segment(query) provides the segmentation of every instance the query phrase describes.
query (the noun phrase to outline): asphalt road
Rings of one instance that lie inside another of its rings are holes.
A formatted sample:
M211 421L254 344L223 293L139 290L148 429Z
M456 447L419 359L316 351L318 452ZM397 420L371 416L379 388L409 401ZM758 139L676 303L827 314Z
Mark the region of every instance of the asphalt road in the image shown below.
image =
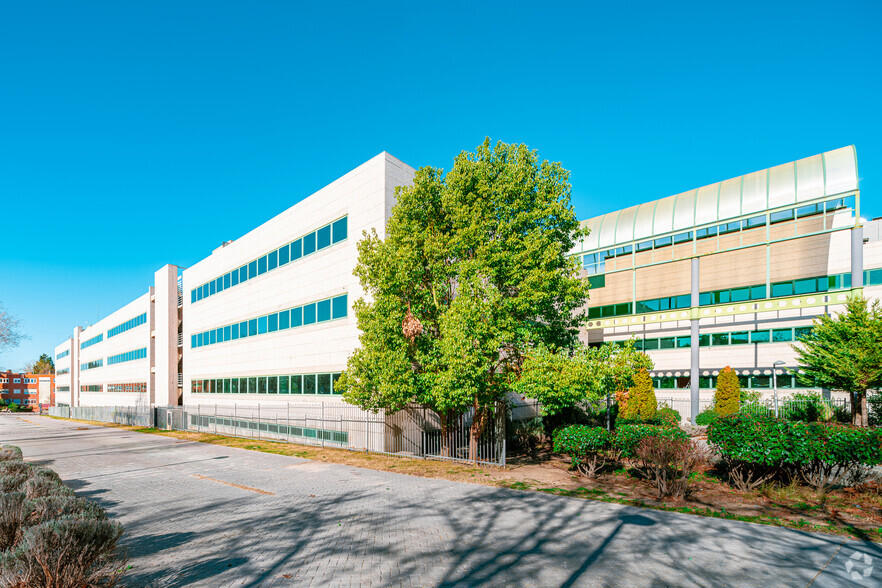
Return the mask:
M127 527L123 545L133 566L126 580L132 586L557 586L882 586L882 547L836 537L745 523L641 509L579 499L435 480L216 446L33 416L0 415L0 442L21 447L27 460L51 466L79 495L96 500Z

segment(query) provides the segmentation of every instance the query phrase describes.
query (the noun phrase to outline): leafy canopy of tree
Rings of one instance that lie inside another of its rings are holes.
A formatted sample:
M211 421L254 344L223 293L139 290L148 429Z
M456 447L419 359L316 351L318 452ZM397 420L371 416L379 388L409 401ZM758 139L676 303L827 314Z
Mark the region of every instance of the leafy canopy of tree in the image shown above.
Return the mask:
M55 369L54 362L51 356L44 353L39 357L37 361L26 364L22 371L27 373L40 374L55 374Z
M652 369L653 362L645 353L634 350L634 340L629 340L623 347L608 343L595 347L577 346L573 353L563 350L553 351L543 346L528 355L524 363L521 376L514 388L516 392L541 401L543 415L548 416L559 414L582 403L600 399L617 391L625 390L633 386L633 375L641 369Z
M576 261L566 256L583 234L570 202L569 173L558 163L543 161L525 145L491 144L488 138L474 153L460 153L449 172L429 167L418 169L412 186L399 188L384 240L374 232L359 242L359 258L355 272L368 296L353 305L361 333L359 348L352 354L340 383L345 388L344 399L363 408L397 410L414 401L428 406L440 414L444 427L448 416L475 408L471 437L473 446L492 412L518 377L525 354L537 345L568 348L574 343L588 289L586 281L579 277Z
M877 300L870 305L866 299L860 296L853 296L848 299L845 312L832 316L826 314L815 319L812 331L801 338L799 343L794 345L802 373L798 377L803 384L847 391L850 395L853 425L868 426L867 391L882 387L882 308Z

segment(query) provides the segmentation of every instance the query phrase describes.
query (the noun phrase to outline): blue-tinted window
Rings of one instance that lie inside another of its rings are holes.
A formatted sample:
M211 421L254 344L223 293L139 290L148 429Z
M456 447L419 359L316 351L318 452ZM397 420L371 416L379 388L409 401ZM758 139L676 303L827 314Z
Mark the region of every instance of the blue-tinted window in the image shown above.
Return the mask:
M192 335L191 338L191 348L193 348L197 347L197 335Z
M317 231L317 249L322 249L331 245L331 226L329 225L322 228Z
M257 274L261 275L267 271L267 256L263 256L257 260L257 267L258 265Z
M333 223L333 242L336 243L346 239L347 237L347 217L338 220Z
M244 322L239 323L239 334L240 338L244 338L249 336L248 329L248 322L246 321L242 321Z
M278 250L277 254L278 258L278 265L280 266L284 265L288 263L290 258L290 249L288 245L287 245L279 249Z
M231 325L231 340L235 340L239 338L239 323L238 323Z
M217 334L216 338L218 343L224 342L223 332L223 328L221 327L216 329Z
M267 320L267 332L273 332L278 330L278 322L279 316L275 313L268 315Z
M733 345L747 344L749 341L749 332L745 331L731 333L730 340L730 344Z
M196 289L197 299L197 301L202 300L203 296L203 289L204 288L200 287Z
M228 273L223 276L223 288L226 289L230 288L231 284L231 275Z
M195 289L194 289L192 290L191 291L191 303L194 303L196 300L197 302L197 292L199 292Z
M216 292L216 282L212 280L209 284L209 295L214 295Z
M792 341L793 337L792 329L772 329L772 338L773 342L781 342Z
M299 239L290 244L290 260L294 261L302 257L302 241Z
M271 251L267 256L267 266L268 264L267 270L270 271L274 269L278 266L278 255L277 251Z
M225 328L224 326L224 341L228 341L231 340L231 328L230 326L226 326Z
M248 280L248 265L244 265L239 268L239 281L240 283L244 282Z
M258 272L257 261L255 260L248 263L248 279L252 279L258 275L257 270Z
M751 332L750 337L751 343L766 343L770 341L770 331L766 330L762 331L757 331Z
M224 288L223 281L223 276L219 276L215 281L216 285L216 292L218 293L222 292Z
M789 296L793 295L793 282L783 282L779 283L772 284L772 291L771 296L774 297L785 296Z
M267 332L267 316L263 316L258 318L258 334L263 334Z
M286 310L279 313L278 320L278 326L279 330L289 329L290 323L290 311Z
M348 312L347 295L342 295L344 296L339 296L333 299L333 307L332 311L334 319L346 317Z
M303 246L303 255L305 256L315 252L316 248L316 236L314 232L307 235L302 238Z
M301 326L303 324L302 311L302 307L299 307L291 309L290 314L290 325L292 328Z
M731 291L731 302L739 302L746 301L750 299L750 288L745 287L743 288L733 288Z
M258 331L257 319L251 319L248 323L248 330L249 336L252 336L257 335Z
M303 308L303 324L306 325L312 324L316 322L316 306L313 302L312 304L305 305L301 308Z
M651 241L645 241L647 242L638 243L636 246L636 252L640 252L653 249L652 248L653 242Z
M692 232L688 232L674 235L673 240L674 244L678 244L690 241L692 240Z
M317 321L319 322L326 321L331 319L331 300L324 300L317 303Z
M793 220L794 216L794 212L792 208L787 210L781 211L771 213L770 217L770 221L772 224L786 221Z
M750 287L751 293L751 300L761 299L766 297L766 289L765 285L759 285Z
M209 332L209 344L215 344L216 342L216 332L217 331L213 330Z
M745 228L754 228L762 226L765 226L766 222L766 218L763 214L763 216L759 216L750 218L744 221L743 221Z
M235 286L238 285L240 277L241 269L242 268L234 270L233 270L230 275L231 275L231 286Z

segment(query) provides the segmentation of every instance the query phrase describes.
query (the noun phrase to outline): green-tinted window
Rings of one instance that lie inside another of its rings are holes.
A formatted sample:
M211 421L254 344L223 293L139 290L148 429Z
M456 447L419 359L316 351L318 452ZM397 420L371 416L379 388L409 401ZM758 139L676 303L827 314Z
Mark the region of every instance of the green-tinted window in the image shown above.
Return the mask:
M338 220L333 223L333 242L336 243L346 239L347 237L347 216Z
M348 310L348 295L343 295L333 298L333 304L332 313L334 319L343 318L347 316Z
M762 299L766 297L766 289L765 285L758 285L750 287L751 295L751 299L754 300L758 299Z
M267 393L267 377L263 376L257 378L257 383L258 387L257 390L258 394L263 394Z
M316 375L303 375L303 394L316 394Z
M665 337L659 339L659 349L673 349L675 346L675 337Z
M332 394L342 394L344 390L338 390L337 383L340 378L342 374L340 373L333 373L332 376Z
M735 288L731 290L731 302L741 302L750 300L750 287L745 287L743 288Z
M699 378L699 387L704 389L713 388L713 385L711 377L703 376Z
M231 381L231 393L236 395L239 391L239 379L234 377Z
M712 333L711 336L712 345L716 346L721 345L729 345L729 333Z
M248 392L252 394L257 393L258 389L257 378L255 377L252 377L248 378Z
M763 375L755 375L751 377L751 383L752 387L757 388L771 388L771 376Z
M648 339L644 340L644 350L657 350L659 347L659 340L654 338L652 339Z
M799 327L795 328L795 338L798 340L804 336L810 334L812 330L811 325L806 327Z
M687 348L691 347L691 336L681 336L676 338L676 344L677 348Z
M224 387L223 392L227 394L231 393L231 379L224 379Z
M743 375L739 375L738 378L739 380L739 384L741 388L749 388L749 376Z
M749 343L749 332L745 331L731 333L730 344L735 345L745 344Z
M331 319L331 301L330 299L324 300L317 303L317 321L319 322L326 321Z
M331 374L319 374L317 377L317 394L331 394L332 391L331 386Z
M316 236L315 232L314 232L307 235L302 238L303 246L303 255L306 256L312 254L316 249Z
M317 249L322 249L331 245L331 225L326 226L321 228L316 232L317 245Z
M703 334L699 335L699 346L702 347L709 346L710 344L710 335L708 334Z
M279 376L278 381L278 393L283 394L289 394L289 386L290 376Z
M303 394L302 379L302 375L291 375L290 378L290 390L291 394Z
M793 294L793 282L781 282L772 284L772 289L771 297L792 296Z
M596 289L605 287L605 274L598 274L590 277L589 280L589 287L592 289Z
M780 342L791 341L793 338L793 334L792 329L789 328L785 329L774 329L772 332L772 340L775 342Z
M272 394L276 394L278 391L278 378L275 376L269 376L267 379L267 393Z
M755 331L750 334L751 343L766 343L770 341L770 331L766 330L761 331Z
M803 279L794 281L794 295L800 295L818 292L818 278L810 278L808 279Z

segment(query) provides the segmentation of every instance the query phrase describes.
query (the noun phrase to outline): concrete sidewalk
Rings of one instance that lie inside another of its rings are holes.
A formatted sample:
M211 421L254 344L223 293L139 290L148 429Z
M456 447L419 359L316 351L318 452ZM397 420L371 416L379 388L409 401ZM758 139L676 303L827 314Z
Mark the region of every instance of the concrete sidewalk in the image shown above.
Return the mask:
M53 467L80 495L96 500L127 527L124 542L133 566L127 581L135 586L267 586L272 585L373 586L877 586L882 585L882 549L878 545L760 525L641 509L577 499L414 477L204 444L32 416L0 415L0 441L21 446L26 459Z

